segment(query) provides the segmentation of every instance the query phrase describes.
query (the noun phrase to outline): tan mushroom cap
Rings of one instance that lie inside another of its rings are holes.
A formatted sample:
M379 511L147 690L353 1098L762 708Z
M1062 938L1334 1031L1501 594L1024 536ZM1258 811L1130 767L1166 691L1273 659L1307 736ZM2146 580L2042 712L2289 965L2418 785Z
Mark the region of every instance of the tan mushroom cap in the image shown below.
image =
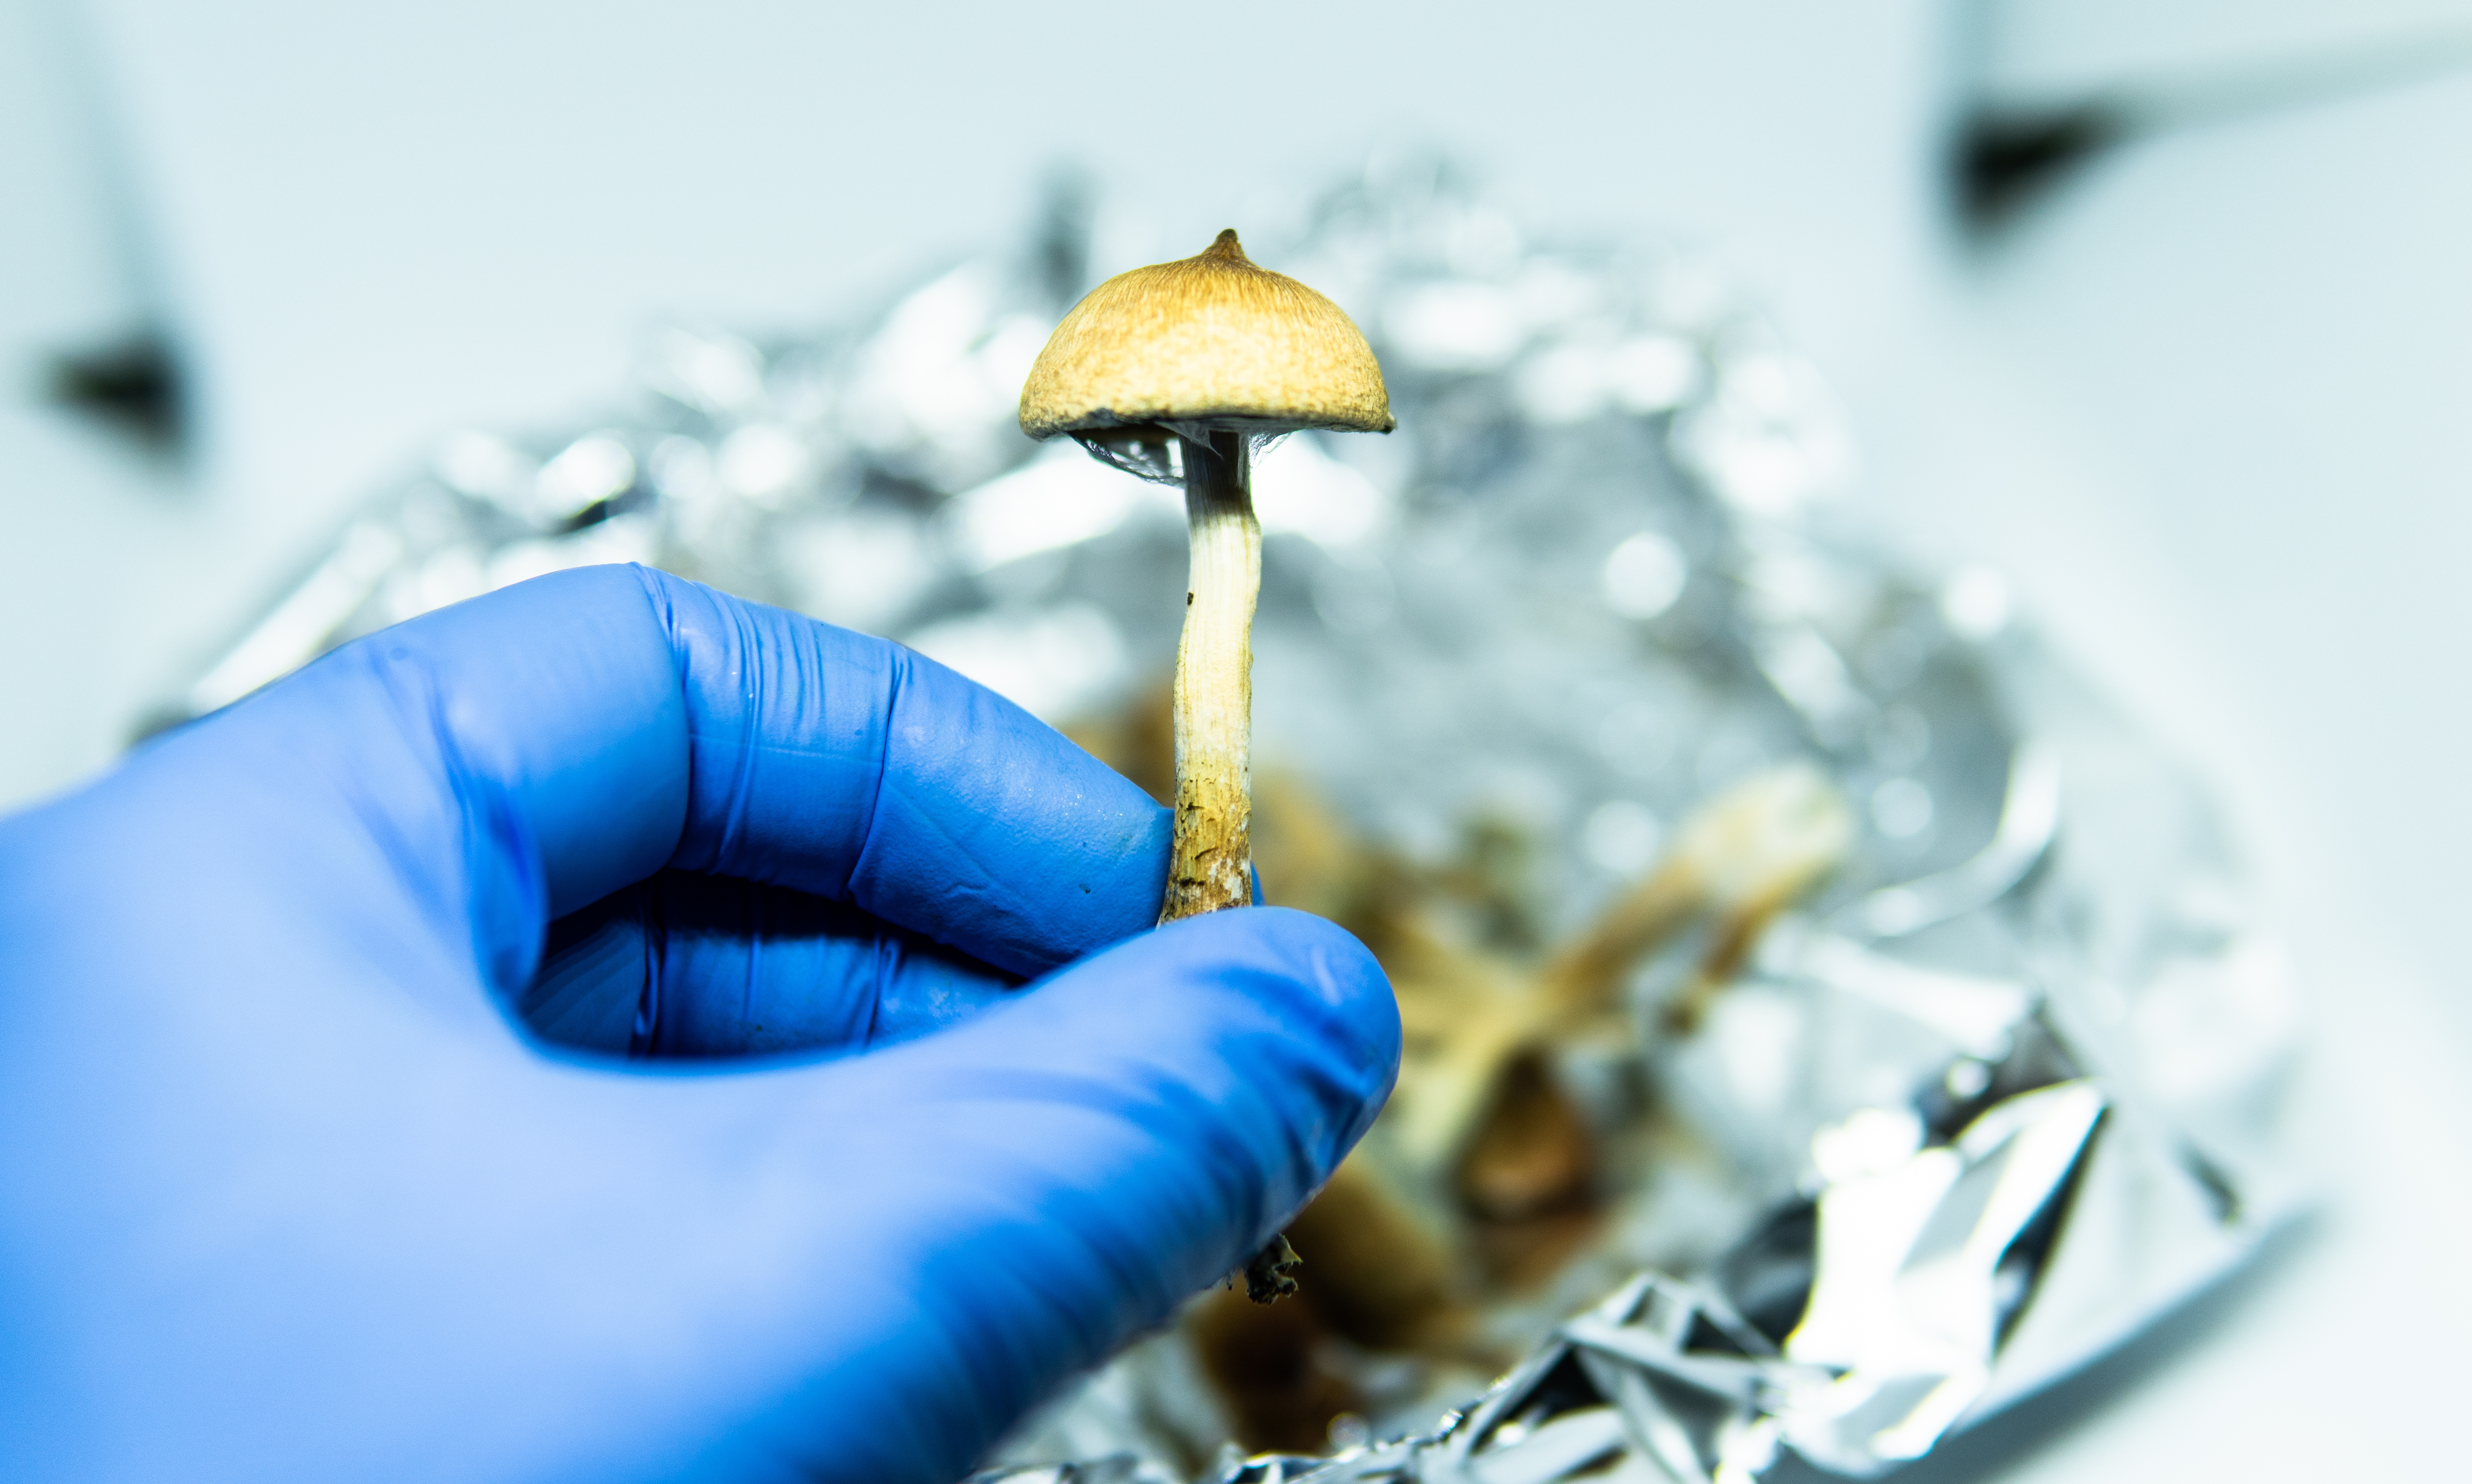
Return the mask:
M1252 265L1230 228L1198 256L1119 273L1091 292L1061 321L1033 366L1020 399L1019 424L1033 437L1132 424L1190 421L1274 431L1300 428L1387 433L1395 426L1378 364L1360 330L1335 303L1294 279Z

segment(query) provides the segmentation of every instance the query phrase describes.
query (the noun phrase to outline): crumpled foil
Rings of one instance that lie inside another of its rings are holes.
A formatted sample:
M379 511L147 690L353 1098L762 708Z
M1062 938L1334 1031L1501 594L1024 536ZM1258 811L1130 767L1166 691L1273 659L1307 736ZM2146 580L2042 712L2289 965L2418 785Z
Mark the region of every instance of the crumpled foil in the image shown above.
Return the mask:
M1248 1412L1201 1303L1025 1424L982 1482L1745 1480L1790 1451L1830 1472L1877 1474L2086 1362L2244 1260L2296 1204L2277 1138L2296 1041L2296 999L2280 954L2261 933L2201 789L2038 645L1994 573L1915 574L1875 548L1849 500L1854 446L1825 388L1707 255L1682 247L1538 245L1441 161L1401 157L1248 227L1252 255L1325 291L1364 326L1387 372L1400 430L1389 438L1296 434L1256 459L1266 554L1255 653L1258 825L1266 887L1367 934L1399 984L1411 1046L1398 1097L1350 1166L1390 1224L1336 1229L1444 1255L1403 1323L1323 1325L1288 1357L1336 1390L1300 1413L1312 1449L1242 1455ZM1019 248L953 265L863 323L771 341L676 327L651 344L634 405L548 437L463 433L347 526L321 562L178 697L177 714L211 711L354 635L547 570L636 559L902 641L1008 693L1140 778L1157 763L1156 698L1173 659L1185 573L1180 499L1013 427L1020 381L1056 319L1095 279L1086 201L1068 187Z

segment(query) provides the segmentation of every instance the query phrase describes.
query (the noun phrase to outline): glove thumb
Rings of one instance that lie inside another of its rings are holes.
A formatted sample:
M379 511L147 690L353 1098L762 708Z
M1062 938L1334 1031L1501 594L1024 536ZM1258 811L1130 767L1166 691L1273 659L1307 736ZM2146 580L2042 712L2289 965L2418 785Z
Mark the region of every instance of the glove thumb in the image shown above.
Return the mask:
M798 1332L820 1341L819 1368L740 1436L755 1473L791 1466L825 1476L945 1482L961 1474L1025 1410L1240 1262L1312 1194L1368 1126L1395 1077L1401 1032L1384 973L1357 940L1323 920L1279 908L1250 908L1205 915L1127 942L1067 969L1010 1004L936 1037L795 1075L814 1078L816 1097L784 1152L806 1166L829 1245L815 1249Z

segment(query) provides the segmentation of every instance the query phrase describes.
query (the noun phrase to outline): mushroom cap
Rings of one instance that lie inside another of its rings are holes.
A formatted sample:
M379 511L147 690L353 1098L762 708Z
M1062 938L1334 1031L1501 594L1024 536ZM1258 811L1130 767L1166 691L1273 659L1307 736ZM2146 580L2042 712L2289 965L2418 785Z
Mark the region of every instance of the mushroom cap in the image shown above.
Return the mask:
M1136 269L1109 279L1086 295L1060 322L1030 371L1019 405L1020 426L1033 437L1142 424L1195 423L1263 432L1308 428L1388 433L1394 427L1379 365L1362 333L1336 303L1294 279L1251 264L1231 228L1196 257Z

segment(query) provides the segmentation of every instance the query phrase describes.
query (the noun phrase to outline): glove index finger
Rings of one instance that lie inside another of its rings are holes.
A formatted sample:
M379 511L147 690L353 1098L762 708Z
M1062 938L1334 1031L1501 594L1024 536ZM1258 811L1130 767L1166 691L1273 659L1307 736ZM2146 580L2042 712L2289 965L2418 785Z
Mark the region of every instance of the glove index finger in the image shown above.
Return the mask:
M526 979L543 920L576 911L668 866L786 887L854 906L1009 973L1032 977L1152 926L1167 870L1169 814L1130 783L1008 700L909 649L647 569L607 566L550 574L372 634L154 749L135 770L190 788L209 777L253 838L283 818L335 808L377 855L355 865L295 853L274 859L358 902L372 895L337 873L368 867L416 887L414 903L459 904L494 978Z
M672 865L783 885L847 902L1016 974L1036 975L1152 926L1166 870L1170 815L1136 787L1010 701L900 645L738 600L655 571L638 569L677 657L686 705L690 773L686 816Z

